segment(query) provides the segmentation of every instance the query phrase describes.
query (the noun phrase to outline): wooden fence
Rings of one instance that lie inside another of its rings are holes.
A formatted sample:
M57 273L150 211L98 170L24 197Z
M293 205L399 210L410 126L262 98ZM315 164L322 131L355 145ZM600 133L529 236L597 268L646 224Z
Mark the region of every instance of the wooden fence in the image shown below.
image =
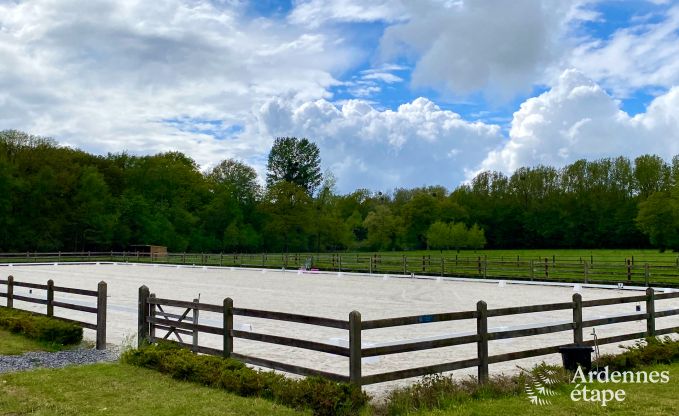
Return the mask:
M196 352L234 358L249 364L301 375L317 375L338 381L347 381L361 386L473 367L478 367L478 379L481 384L488 380L489 364L557 353L560 345L551 346L496 355L489 355L488 341L533 336L572 330L573 344L593 345L593 341L583 341L583 328L642 320L646 321L646 331L619 335L598 339L598 344L607 344L678 332L679 326L656 330L656 321L660 318L679 315L679 308L656 311L656 300L679 298L679 292L657 294L649 287L644 295L583 301L580 294L574 294L571 302L489 309L484 301L478 301L476 310L362 321L359 311L352 311L347 320L341 320L286 313L234 307L232 299L226 298L221 305L156 298L145 285L139 289L139 327L138 338L140 347L145 341L158 341L157 331L167 331L166 338L172 333L191 335L193 342L187 343L180 339L178 343ZM274 361L234 352L233 339L238 338L316 351L348 358L349 376ZM476 343L476 358L362 376L362 358L456 346ZM401 343L374 347L362 347L361 340L363 332L376 329L472 319L477 321L475 334L455 336L423 341L405 341ZM235 330L233 323L233 316L244 316L342 329L348 331L349 346L345 347L301 339ZM498 317L560 310L572 310L572 321L528 328L497 331L489 331L488 319ZM645 312L587 320L583 320L583 309L598 306L625 304L642 301L646 306ZM198 322L198 311L207 311L222 314L223 327L204 325ZM198 336L200 332L222 336L223 342L221 349L198 345ZM184 314L157 313L162 306L186 308ZM193 310L191 322L184 321Z
M601 258L593 256L575 257L555 257L529 258L520 256L454 255L442 253L424 255L385 253L335 253L307 254L301 253L257 254L171 253L161 256L152 256L146 253L124 251L120 252L104 252L0 253L0 263L106 262L146 262L190 265L296 269L305 267L328 271L404 275L423 275L491 279L503 279L613 284L652 286L679 287L679 257L657 257L640 261L632 256L625 258Z
M24 282L19 282L14 280L13 276L9 276L6 280L0 280L0 286L6 285L6 292L0 292L0 297L6 298L6 307L10 308L14 308L14 301L22 301L30 303L42 304L46 306L46 313L31 312L37 314L42 315L77 324L81 327L91 329L96 331L96 348L102 350L106 348L106 327L107 305L107 283L100 281L96 291L83 289L55 286L53 280L48 280L46 285ZM54 296L55 292L73 294L83 296L96 298L96 307L85 306L77 304L58 301L54 300ZM81 321L69 318L54 315L54 307L89 313L96 315L96 324ZM28 288L32 291L33 289L44 290L46 294L45 299L34 297L19 295L14 293L16 287Z

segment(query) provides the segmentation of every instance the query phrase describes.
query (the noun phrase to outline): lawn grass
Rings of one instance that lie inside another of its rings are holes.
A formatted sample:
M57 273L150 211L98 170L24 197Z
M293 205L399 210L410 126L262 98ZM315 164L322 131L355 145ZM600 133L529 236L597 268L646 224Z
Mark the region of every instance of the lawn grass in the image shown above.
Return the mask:
M661 365L643 368L647 371L670 371L670 382L666 384L592 384L592 388L607 389L623 389L626 393L626 399L622 402L608 402L606 408L591 402L573 402L570 397L573 385L567 385L557 389L560 395L550 398L552 404L540 406L531 404L525 394L505 398L478 400L471 400L447 403L444 408L431 411L422 411L411 414L423 416L441 416L484 415L493 416L524 415L547 416L598 415L606 415L610 414L631 416L635 415L656 416L677 414L679 407L679 362L671 365Z
M0 355L13 355L20 354L31 351L55 351L59 349L57 345L48 344L33 340L18 334L13 334L6 330L0 329Z
M49 370L45 369L11 374L0 374L0 414L5 415L143 415L149 416L188 415L196 416L219 415L289 415L298 414L293 410L262 399L244 398L218 390L189 383L176 381L155 371L140 368L124 364L108 363Z

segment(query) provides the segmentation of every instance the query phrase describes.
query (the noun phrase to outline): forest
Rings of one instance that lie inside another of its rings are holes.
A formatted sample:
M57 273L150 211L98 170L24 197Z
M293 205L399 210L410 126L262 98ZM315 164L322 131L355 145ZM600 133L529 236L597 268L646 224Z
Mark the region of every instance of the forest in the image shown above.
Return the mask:
M638 248L679 249L679 155L668 161L652 154L631 159L624 157L577 161L561 168L547 166L523 167L508 176L499 172L482 172L467 184L377 190L359 189L345 195L336 192L332 173L321 174L319 149L308 139L277 138L268 159L266 180L260 181L254 169L241 161L227 159L205 173L191 158L177 151L136 157L125 152L100 156L58 145L54 140L13 130L0 131L0 252L46 251L123 250L134 244L164 244L172 252L308 252L378 250L382 251L459 248Z

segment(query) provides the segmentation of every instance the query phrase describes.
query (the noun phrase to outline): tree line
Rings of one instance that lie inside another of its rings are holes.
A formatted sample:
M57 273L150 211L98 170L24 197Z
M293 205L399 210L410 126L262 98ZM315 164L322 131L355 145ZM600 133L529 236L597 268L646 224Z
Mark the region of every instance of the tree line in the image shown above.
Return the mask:
M562 168L543 166L520 168L508 176L498 172L484 172L452 190L439 186L373 191L361 188L347 194L336 193L332 173L321 174L321 156L315 144L307 139L277 138L269 154L265 184L261 184L253 167L230 158L204 173L190 157L175 151L140 157L122 153L103 156L57 145L55 141L13 130L0 131L0 252L42 251L123 250L134 244L164 244L173 252L253 252L367 250L390 250L486 248L642 248L679 249L679 156L668 163L658 156L646 155L631 160L623 157L587 161L582 159Z

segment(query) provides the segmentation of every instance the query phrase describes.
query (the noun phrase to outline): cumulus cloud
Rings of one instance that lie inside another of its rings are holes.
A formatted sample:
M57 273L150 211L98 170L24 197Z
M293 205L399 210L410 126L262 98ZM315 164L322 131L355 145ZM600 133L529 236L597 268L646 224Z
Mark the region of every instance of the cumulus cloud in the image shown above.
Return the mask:
M679 83L679 6L675 6L662 13L643 16L635 20L635 24L615 31L609 39L589 39L574 49L570 58L572 64L588 75L620 95L626 95L638 88L651 87L660 87L669 88Z
M411 80L415 87L432 87L458 95L462 95L479 90L506 97L529 88L544 79L545 69L561 60L561 56L567 45L564 37L571 22L592 18L592 14L581 12L583 1L540 1L530 0L508 1L466 0L462 1L442 1L404 2L408 18L405 22L387 27L382 40L382 50L385 58L408 57L416 64Z
M186 152L204 166L230 156L250 159L269 148L270 138L247 134L254 118L252 111L273 96L301 102L328 96L329 88L339 83L333 75L355 65L358 54L354 48L324 34L293 27L284 27L264 18L248 19L239 3L171 0L156 2L125 0L88 2L35 0L30 2L5 2L0 4L0 128L17 128L53 137L65 143L99 153L122 151L147 152L178 150ZM217 137L200 127L206 123L222 126ZM194 121L195 129L187 122L177 124L177 120Z
M498 146L502 139L499 127L478 122L468 122L452 111L443 110L426 98L418 98L412 102L399 106L397 110L378 111L366 102L358 100L349 100L339 107L325 100L319 100L295 106L280 100L273 100L263 105L259 112L260 128L263 133L275 136L291 135L314 138L319 145L324 162L336 175L340 190L349 191L358 186L374 189L388 190L402 186L416 186L439 184L452 188L462 180L464 170L476 167L489 151Z
M510 172L520 167L541 164L561 166L579 159L591 159L624 155L632 157L644 154L656 154L667 159L679 153L679 87L674 87L654 100L645 111L632 117L620 109L620 103L609 95L602 87L576 70L567 70L560 77L557 84L545 93L525 101L513 117L508 141L500 148L489 153L481 165L481 170L494 170Z

